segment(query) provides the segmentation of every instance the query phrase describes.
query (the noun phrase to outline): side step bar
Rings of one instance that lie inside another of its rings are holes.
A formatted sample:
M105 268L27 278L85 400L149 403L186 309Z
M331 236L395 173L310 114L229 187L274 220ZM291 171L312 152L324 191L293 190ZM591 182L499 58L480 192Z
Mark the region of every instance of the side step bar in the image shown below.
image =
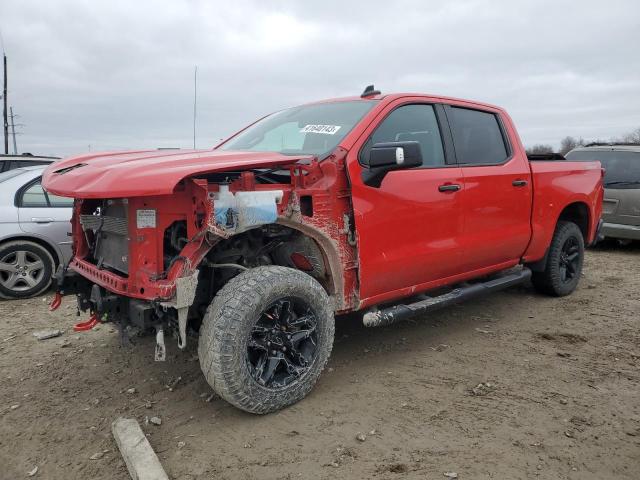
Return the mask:
M521 270L482 282L455 289L443 295L432 297L410 304L401 304L378 310L367 312L363 318L364 326L371 327L385 326L411 317L420 314L433 311L462 301L523 283L531 278L531 270L525 267Z

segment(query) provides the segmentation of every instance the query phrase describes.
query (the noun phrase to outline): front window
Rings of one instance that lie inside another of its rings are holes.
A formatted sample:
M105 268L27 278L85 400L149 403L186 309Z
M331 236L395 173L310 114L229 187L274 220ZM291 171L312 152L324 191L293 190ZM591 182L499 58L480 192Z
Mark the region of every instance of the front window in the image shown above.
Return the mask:
M377 102L376 100L362 100L315 104L296 107L281 111L264 118L219 147L221 150L277 152L286 155L313 155L321 158L329 154Z
M566 159L574 161L599 160L605 169L604 184L605 188L621 188L619 189L631 188L635 189L640 188L640 152L617 150L575 150L566 154Z

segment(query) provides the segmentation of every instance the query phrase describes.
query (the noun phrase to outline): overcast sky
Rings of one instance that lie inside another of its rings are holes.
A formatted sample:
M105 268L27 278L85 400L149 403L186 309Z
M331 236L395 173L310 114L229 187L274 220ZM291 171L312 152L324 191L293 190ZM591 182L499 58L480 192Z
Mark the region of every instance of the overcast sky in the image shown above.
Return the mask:
M358 94L371 82L384 92L418 91L468 98L503 105L512 115L525 145L548 143L557 147L561 138L567 135L606 139L640 127L640 1L524 1L510 0L432 1L235 1L230 2L121 0L99 1L1 0L0 25L9 66L9 100L19 118L18 150L42 154L68 155L86 151L154 147L191 147L192 139L193 68L198 64L198 101L197 148L207 148L259 116L284 107L324 98Z

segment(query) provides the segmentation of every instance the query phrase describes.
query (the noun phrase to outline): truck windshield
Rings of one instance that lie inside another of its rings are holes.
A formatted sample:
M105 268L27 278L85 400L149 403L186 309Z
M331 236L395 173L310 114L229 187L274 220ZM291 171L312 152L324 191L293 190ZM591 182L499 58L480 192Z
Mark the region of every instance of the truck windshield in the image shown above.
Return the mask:
M359 101L346 101L299 106L274 113L262 119L219 147L221 150L277 152L286 155L314 155L322 158L329 154L375 104L378 100L363 100Z
M636 189L640 188L640 152L615 150L611 151L601 150L578 150L570 152L566 155L566 159L575 161L588 160L599 160L605 169L605 173L604 184L605 188L632 189Z

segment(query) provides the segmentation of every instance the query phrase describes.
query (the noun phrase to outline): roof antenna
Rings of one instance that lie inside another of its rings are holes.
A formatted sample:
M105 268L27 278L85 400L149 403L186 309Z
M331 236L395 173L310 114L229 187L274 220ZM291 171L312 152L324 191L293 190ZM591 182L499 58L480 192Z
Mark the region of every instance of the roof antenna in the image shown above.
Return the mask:
M196 120L197 98L197 66L196 64L194 71L194 90L193 113L193 148L195 151L196 147Z
M368 85L365 89L361 95L361 98L365 98L370 96L379 95L381 92L379 90L375 90L375 89L374 85Z

